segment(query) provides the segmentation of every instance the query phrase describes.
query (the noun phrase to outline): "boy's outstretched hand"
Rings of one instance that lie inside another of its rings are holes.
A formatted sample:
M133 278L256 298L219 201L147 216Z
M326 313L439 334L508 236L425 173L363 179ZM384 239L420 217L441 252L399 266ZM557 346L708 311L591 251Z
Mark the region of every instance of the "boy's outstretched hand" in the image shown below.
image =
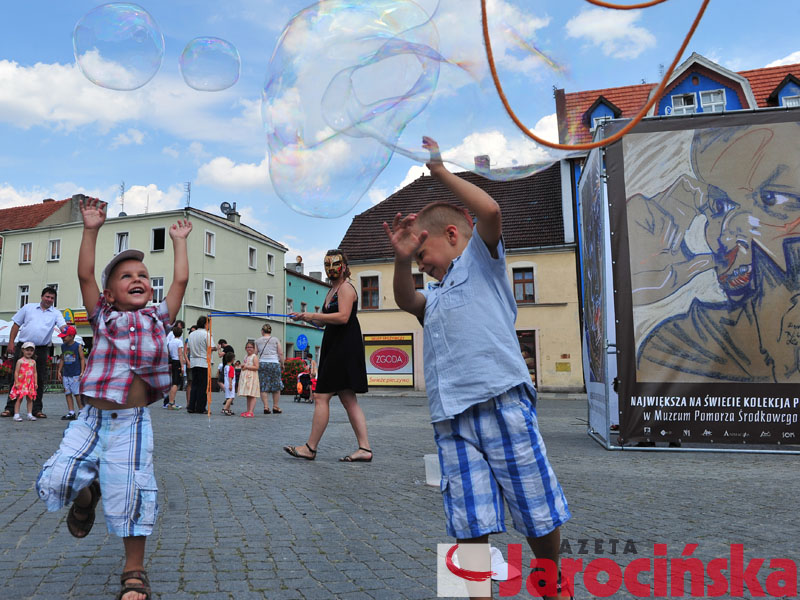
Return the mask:
M416 214L411 214L404 217L398 212L395 216L391 227L384 221L383 227L392 246L397 259L402 260L413 260L417 251L428 236L428 230L418 231L414 227L416 219Z
M85 197L85 201L80 199L79 205L85 229L99 229L104 223L106 219L106 213L105 211L107 204L95 198Z
M176 223L171 226L169 232L170 237L174 240L177 239L186 239L191 232L193 227L191 222L185 219L181 220L179 219Z
M444 169L444 168L438 143L434 139L427 136L423 136L422 141L422 147L430 152L430 159L426 164L432 175L433 174L440 169Z

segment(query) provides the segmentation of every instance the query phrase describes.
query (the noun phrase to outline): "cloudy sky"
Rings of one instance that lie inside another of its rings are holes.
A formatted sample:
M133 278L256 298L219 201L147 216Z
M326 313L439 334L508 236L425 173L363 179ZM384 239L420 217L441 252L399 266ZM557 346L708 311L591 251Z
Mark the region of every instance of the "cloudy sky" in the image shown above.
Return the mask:
M330 197L344 189L366 189L362 199L340 207L345 215L330 219L298 214L277 196L268 169L266 136L261 114L261 99L273 52L284 26L309 3L295 0L185 0L139 1L159 26L165 38L164 64L149 83L133 91L110 91L91 82L75 65L72 40L74 25L99 3L82 0L5 2L0 39L0 207L37 203L46 198L64 199L79 191L110 202L112 216L120 212L119 185L126 182L125 211L130 214L184 206L184 182L191 181L191 205L216 213L221 202L236 202L244 222L289 246L288 260L301 253L310 267L319 270L325 250L338 244L353 217L424 172L422 164L397 153L380 169L389 153L362 169L368 141L335 147L340 170ZM540 134L555 138L553 86L572 91L658 81L661 65L669 65L699 6L700 0L674 0L644 11L607 11L576 0L489 0L495 50L507 95L521 119ZM447 159L468 166L476 154L489 154L493 166L520 165L543 160L547 152L526 141L498 109L497 99L484 88L486 71L479 34L478 0L419 0L420 9L433 14L433 28L420 28L419 38L440 52L435 102L399 128L380 130L374 136L412 155L422 132L440 140ZM799 22L800 4L795 0L768 0L756 10L742 0L714 0L688 48L736 71L800 61L800 45L792 27L778 25ZM187 42L198 36L216 36L235 45L241 57L241 78L232 88L214 92L197 91L186 85L177 66ZM307 87L291 111L300 122L320 108L320 97L332 76L323 61L313 62L314 53L338 56L316 31L305 32L298 20L288 39L306 56L295 68ZM421 62L405 59L373 64L356 91L363 100L380 102L417 78ZM407 2L368 0L373 6L403 6L395 15L401 26L415 18ZM301 205L320 190L301 185L297 191ZM339 14L342 32L358 15ZM407 99L394 108L408 109L415 98ZM272 68L271 75L286 75L286 70Z

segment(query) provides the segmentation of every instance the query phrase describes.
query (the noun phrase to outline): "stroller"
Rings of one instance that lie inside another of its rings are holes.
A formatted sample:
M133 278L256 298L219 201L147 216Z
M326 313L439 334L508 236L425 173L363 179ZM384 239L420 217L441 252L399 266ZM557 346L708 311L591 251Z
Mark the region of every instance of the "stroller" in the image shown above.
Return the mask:
M311 375L307 372L303 372L298 375L297 392L294 398L294 402L312 402L311 395L312 390L315 388L316 380L311 378Z

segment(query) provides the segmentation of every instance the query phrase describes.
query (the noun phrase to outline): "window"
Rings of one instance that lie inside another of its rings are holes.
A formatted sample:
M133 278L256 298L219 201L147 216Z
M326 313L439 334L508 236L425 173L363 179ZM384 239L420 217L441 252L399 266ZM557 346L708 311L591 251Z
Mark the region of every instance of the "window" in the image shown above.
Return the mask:
M267 265L266 269L269 274L274 274L274 270L275 256L272 254L267 254Z
M795 96L786 96L782 98L782 103L784 107L800 107L800 95Z
M256 291L251 289L247 290L247 312L255 312L256 308Z
M268 294L266 297L266 312L269 313L273 313L274 309L274 296Z
M597 130L597 128L605 123L610 122L613 118L612 116L607 115L593 118L593 125L591 131Z
M204 251L206 255L211 256L215 256L215 233L210 231L205 231L205 242Z
M151 277L151 284L153 292L153 304L160 304L164 299L164 277Z
M534 279L533 268L527 268L513 269L513 283L515 300L519 303L535 303L534 292Z
M249 245L248 250L248 265L250 269L257 269L257 249Z
M725 107L725 99L724 90L714 90L712 91L706 91L700 92L700 99L703 112L723 112Z
M115 249L115 254L119 254L119 253L128 249L129 247L129 232L116 232Z
M162 228L153 228L151 231L151 251L154 252L165 251L165 244L166 232L165 228L161 227Z
M203 308L214 308L215 285L213 280L205 279L203 285Z
M424 279L422 273L414 273L413 276L414 286L415 290L420 290L424 288Z
M20 244L20 254L19 263L24 264L30 264L32 259L32 242L26 242Z
M29 302L29 289L30 289L28 285L18 285L18 308L22 308L26 304Z
M305 302L301 302L300 307L300 311L303 312L307 312L307 303Z
M47 283L44 287L49 287L54 289L56 291L55 298L53 304L54 307L57 307L58 299L58 294L59 284L57 283Z
M533 384L536 384L536 367L537 363L536 346L536 334L535 330L516 331L520 347L520 350L524 359Z
M289 357L294 355L293 354L293 350L294 344L288 342L285 344L286 350L285 356Z
M377 276L370 276L368 277L361 277L361 289L362 309L379 309L379 284Z
M293 299L289 298L286 298L286 312L289 313L294 312L294 308Z
M691 114L696 112L695 96L693 92L689 94L679 95L672 96L672 113L676 115L687 114Z
M61 252L60 249L60 239L49 240L49 246L48 261L54 262L55 261L59 261Z

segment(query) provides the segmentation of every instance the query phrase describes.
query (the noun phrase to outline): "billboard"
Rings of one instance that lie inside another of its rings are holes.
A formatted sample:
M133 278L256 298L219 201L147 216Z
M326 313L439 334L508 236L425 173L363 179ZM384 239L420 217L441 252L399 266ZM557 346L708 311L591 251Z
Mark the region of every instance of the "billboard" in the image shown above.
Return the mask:
M405 387L414 387L413 334L380 334L378 335L364 335L364 341L368 386Z
M800 439L800 305L800 110L780 110L711 116L673 117L645 122L607 149L608 188L613 261L621 408L620 441L679 441L741 443L798 443Z

